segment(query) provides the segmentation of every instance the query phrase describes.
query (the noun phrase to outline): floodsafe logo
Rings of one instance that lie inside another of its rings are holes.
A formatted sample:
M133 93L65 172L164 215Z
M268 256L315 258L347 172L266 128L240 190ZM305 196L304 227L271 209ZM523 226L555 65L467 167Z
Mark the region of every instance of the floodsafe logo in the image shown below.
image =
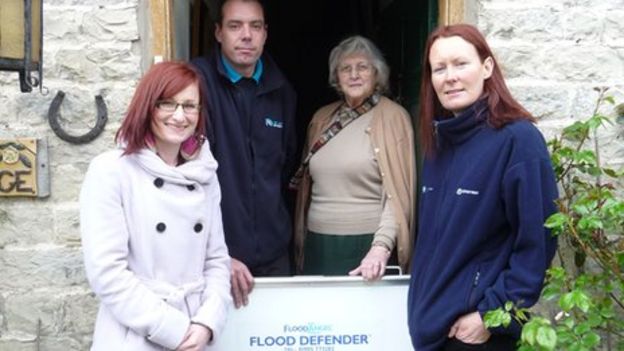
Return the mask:
M311 322L306 324L300 325L293 325L285 324L283 327L283 332L286 333L312 333L310 334L325 332L330 332L332 329L331 325L325 324L327 325L313 323Z
M314 350L335 351L341 350L340 346L352 350L355 345L368 345L371 337L371 334L345 333L339 333L333 332L332 326L328 324L307 323L305 324L283 324L282 333L276 335L254 336L249 336L249 346L256 348L264 348L273 350L277 347L282 350L287 351L310 351Z
M272 118L270 116L266 116L268 117L265 117L265 126L275 128L282 129L283 127L283 122Z

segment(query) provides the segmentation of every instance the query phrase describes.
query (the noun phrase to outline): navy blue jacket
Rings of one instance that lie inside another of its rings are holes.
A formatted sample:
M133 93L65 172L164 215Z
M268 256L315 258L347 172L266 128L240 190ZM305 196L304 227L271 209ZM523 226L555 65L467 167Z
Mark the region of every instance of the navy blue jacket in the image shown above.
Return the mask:
M292 234L291 218L286 203L287 182L296 163L296 143L295 114L296 96L293 88L271 58L266 53L262 56L263 72L258 85L248 80L234 84L229 79L223 65L220 50L216 49L211 55L193 60L193 64L200 69L206 84L208 117L207 134L213 153L219 164L217 172L222 192L222 208L225 239L231 256L243 262L251 269L268 264L287 254ZM249 92L249 85L243 87L238 84L253 84L252 95L245 97ZM250 103L244 107L245 101Z
M556 250L556 240L543 225L547 217L556 211L554 200L559 196L548 152L543 137L534 125L525 120L516 121L498 129L491 128L486 121L487 111L484 102L478 102L458 117L436 121L436 155L424 160L419 218L419 230L412 263L408 305L408 322L413 345L418 351L439 350L446 340L451 326L462 315L477 311L483 316L487 311L503 306L506 301L512 301L520 306L531 306L538 300L547 268ZM492 330L493 333L507 333L519 338L519 326L514 324L511 328Z

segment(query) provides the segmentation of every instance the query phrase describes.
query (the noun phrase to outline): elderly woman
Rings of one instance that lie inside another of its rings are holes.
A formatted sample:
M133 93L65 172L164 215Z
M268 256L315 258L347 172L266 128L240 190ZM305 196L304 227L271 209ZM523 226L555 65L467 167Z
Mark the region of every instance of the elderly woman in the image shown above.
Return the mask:
M376 280L383 276L390 257L395 257L404 269L408 267L413 241L412 231L415 175L413 132L408 113L399 105L382 95L388 88L389 69L380 52L371 41L360 36L354 36L344 40L332 50L329 60L329 82L343 98L319 109L310 121L302 165L290 185L298 187L295 231L296 262L299 273L321 275L362 275L365 280Z
M201 107L202 85L196 71L187 64L166 62L154 65L140 81L117 136L120 147L97 156L91 163L83 184L80 197L80 222L86 272L91 287L101 301L94 332L92 350L205 350L210 341L219 337L230 303L230 260L223 236L220 206L220 190L216 173L217 164L202 134L204 127L204 113Z

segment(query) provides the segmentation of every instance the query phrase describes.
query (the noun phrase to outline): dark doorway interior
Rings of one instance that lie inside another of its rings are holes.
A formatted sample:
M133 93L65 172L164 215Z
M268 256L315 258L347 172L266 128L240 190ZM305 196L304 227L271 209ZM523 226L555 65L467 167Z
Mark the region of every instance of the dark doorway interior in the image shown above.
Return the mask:
M411 112L417 102L422 50L427 34L436 25L437 11L437 0L318 0L304 1L282 0L264 0L266 20L269 26L266 50L274 57L297 91L298 98L299 140L303 140L308 122L316 109L338 98L328 84L328 58L330 50L342 39L355 34L366 36L375 42L384 54L391 68L391 97L399 102ZM191 56L203 55L214 43L213 35L214 26L209 19L214 17L214 6L205 6L204 1L196 1L193 9L191 35Z

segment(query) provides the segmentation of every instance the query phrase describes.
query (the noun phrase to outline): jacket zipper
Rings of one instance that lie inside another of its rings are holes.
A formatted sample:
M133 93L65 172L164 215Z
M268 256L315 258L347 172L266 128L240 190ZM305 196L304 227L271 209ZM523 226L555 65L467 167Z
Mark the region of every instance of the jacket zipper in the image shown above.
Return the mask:
M468 298L468 309L469 307L470 309L473 304L474 297L476 288L478 286L480 278L480 267L478 267L473 279L472 286L471 286Z

